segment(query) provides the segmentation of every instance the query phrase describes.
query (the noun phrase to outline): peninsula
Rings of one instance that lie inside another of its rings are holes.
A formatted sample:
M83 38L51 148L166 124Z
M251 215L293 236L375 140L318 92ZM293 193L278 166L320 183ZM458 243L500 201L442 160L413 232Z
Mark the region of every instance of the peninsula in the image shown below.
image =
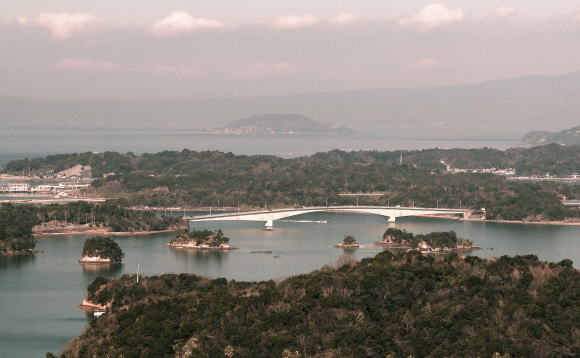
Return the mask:
M124 256L124 254L118 244L109 237L101 237L95 236L86 240L83 248L82 257L79 261L79 263L90 264L102 264L121 263Z
M533 255L487 259L470 256L463 258L453 252L448 255L423 255L418 252L386 252L336 268L331 267L277 281L245 282L220 278L215 279L182 273L143 277L137 283L134 275L125 275L116 279L99 279L89 286L88 301L107 308L107 314L100 316L77 338L65 345L60 358L114 356L163 357L207 356L224 357L224 351L234 352L234 357L356 357L370 356L387 357L493 357L571 357L580 354L577 344L578 308L580 304L580 272L574 269L570 260L553 263L543 262ZM301 353L292 356L284 355L285 351ZM536 354L539 349L546 354Z

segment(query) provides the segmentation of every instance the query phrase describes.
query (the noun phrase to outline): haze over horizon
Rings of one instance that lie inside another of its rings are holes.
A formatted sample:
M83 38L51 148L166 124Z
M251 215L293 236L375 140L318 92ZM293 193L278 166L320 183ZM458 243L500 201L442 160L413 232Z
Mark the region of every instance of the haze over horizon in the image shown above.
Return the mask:
M580 7L576 1L558 0L553 2L521 0L464 1L452 0L439 3L420 0L391 3L375 0L362 3L350 0L309 2L302 0L287 4L256 0L240 3L232 1L199 1L195 3L179 0L143 4L134 0L120 2L59 0L48 3L26 0L0 4L0 40L3 55L0 61L0 75L4 83L0 88L0 98L22 98L47 100L64 99L68 100L189 99L303 94L381 88L406 88L460 85L532 75L558 75L580 71Z
M186 131L222 126L239 119L267 113L300 113L322 123L330 123L388 138L476 138L516 140L529 131L567 129L580 124L580 4L571 0L557 0L549 3L539 0L451 0L439 3L422 0L389 3L373 0L362 3L352 0L311 2L298 0L291 3L254 0L243 2L170 0L165 2L64 0L42 3L24 0L14 4L0 3L0 78L0 129L25 136L28 129L47 134L44 129Z

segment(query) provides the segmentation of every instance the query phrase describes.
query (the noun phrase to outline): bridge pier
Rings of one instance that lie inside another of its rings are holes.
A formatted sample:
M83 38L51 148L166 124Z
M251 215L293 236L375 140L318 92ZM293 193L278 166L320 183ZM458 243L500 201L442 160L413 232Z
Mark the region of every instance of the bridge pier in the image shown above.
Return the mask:
M393 216L389 216L388 218L388 222L390 223L394 223L396 222L396 218L398 217Z
M264 229L267 230L273 230L273 220L267 220L264 226Z

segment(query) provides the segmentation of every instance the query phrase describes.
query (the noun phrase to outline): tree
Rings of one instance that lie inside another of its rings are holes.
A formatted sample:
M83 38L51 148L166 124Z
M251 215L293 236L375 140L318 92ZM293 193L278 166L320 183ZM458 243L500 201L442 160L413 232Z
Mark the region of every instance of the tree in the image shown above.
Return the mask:
M96 236L90 238L86 240L83 249L83 256L96 257L100 257L105 259L109 259L113 262L121 262L124 254L118 244L109 237L100 237Z
M357 242L356 238L350 235L348 235L344 237L343 242L344 245L353 245L357 244Z

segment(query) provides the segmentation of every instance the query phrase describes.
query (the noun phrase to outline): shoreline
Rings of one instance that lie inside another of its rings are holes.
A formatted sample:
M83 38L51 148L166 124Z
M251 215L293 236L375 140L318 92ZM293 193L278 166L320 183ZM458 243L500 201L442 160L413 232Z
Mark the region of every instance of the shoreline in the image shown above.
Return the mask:
M209 247L189 246L177 245L167 244L167 247L175 249L186 250L199 250L220 251L226 251L235 250L238 248L230 247Z
M0 256L8 256L27 255L32 255L40 253L44 253L43 252L42 250L30 249L31 250L19 251L14 251L4 252L0 252Z
M106 305L102 305L95 303L90 302L87 298L83 298L82 302L78 306L83 309L86 310L93 311L95 310L106 311L108 307Z
M145 235L149 235L163 233L168 233L181 231L183 229L166 229L168 230L147 231L125 232L115 232L99 230L77 231L65 232L43 233L36 233L32 236L41 238L44 237L57 236L80 235L93 235L116 236L122 236Z
M479 219L467 219L463 218L459 221L482 222L500 223L515 224L520 224L543 225L567 226L580 226L580 221L576 222L556 221L538 221L530 222L518 220L493 220L487 219L483 220Z

